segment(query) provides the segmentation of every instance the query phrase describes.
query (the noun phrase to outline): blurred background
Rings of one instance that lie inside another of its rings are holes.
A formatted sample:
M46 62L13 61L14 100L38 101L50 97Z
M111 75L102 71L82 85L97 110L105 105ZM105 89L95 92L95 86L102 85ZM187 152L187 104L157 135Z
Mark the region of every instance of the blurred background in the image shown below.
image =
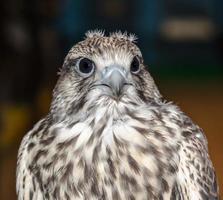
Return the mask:
M218 177L221 191L223 187L223 72L223 1L217 0L90 0L1 0L0 5L0 128L0 199L16 199L15 188L15 179L16 157L20 141L26 132L33 124L47 113L51 98L51 92L57 78L57 72L60 67L67 52L73 45L84 37L84 33L90 29L102 29L106 32L120 30L135 33L139 38L138 42L150 71L164 96L179 105L197 124L203 128L209 141L209 149Z

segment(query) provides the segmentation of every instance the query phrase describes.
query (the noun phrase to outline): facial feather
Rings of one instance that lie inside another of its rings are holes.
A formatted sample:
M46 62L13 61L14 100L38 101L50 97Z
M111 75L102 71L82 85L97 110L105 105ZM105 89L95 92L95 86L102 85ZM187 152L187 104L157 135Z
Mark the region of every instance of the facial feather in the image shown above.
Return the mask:
M86 39L75 45L70 51L65 59L64 64L60 73L60 77L56 87L55 88L51 108L51 112L58 118L65 118L64 113L69 116L77 112L82 108L87 105L91 106L96 103L105 101L107 104L115 106L126 100L124 96L127 95L134 105L139 101L145 102L154 99L160 99L161 96L152 78L147 70L147 68L144 64L141 52L135 43L133 43L133 36L131 35L116 33L118 34L113 34L109 37L104 36L103 32L89 32ZM102 71L107 67L112 65L121 66L126 72L127 79L132 85L130 86L123 92L123 98L119 98L117 103L113 103L112 101L117 101L117 98L109 98L98 88L93 85L98 82L101 77ZM95 67L93 74L86 78L81 76L75 69L79 58L87 58L93 62ZM139 74L134 74L130 73L130 68L133 58L137 56L139 60L140 70Z

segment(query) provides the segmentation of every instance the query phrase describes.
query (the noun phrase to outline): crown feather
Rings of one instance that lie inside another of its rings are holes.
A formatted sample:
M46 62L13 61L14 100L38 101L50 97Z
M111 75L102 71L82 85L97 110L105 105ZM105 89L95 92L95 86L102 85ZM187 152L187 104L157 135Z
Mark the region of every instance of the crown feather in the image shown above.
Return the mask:
M125 32L118 31L114 32L113 32L109 34L110 37L114 37L116 38L123 39L127 40L131 42L136 42L137 38L137 36L136 35L131 33L129 35L126 30ZM95 30L90 30L85 33L86 38L100 37L104 37L105 35L104 30L97 29Z
M137 38L137 36L136 35L131 33L129 35L126 31L122 33L121 31L115 31L117 32L110 33L110 37L123 38L121 39L129 40L131 42L136 42Z
M94 30L90 30L85 33L86 38L99 37L104 37L104 30L101 30L98 29Z

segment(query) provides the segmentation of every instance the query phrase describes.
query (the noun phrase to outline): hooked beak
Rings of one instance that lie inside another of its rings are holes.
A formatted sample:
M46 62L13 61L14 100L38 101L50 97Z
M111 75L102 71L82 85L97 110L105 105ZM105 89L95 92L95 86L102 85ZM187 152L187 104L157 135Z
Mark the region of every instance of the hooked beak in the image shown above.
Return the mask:
M127 79L127 75L125 69L122 67L116 65L112 65L112 66L107 67L102 71L101 84L101 85L109 87L113 94L114 95L119 97L122 92L123 88L125 85L129 85L129 84L126 79Z

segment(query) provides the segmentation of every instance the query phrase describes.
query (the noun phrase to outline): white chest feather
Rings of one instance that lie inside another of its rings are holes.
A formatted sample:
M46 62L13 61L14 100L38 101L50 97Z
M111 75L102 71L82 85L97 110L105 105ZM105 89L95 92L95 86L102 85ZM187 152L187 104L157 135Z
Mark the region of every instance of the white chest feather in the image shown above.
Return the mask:
M147 109L138 107L138 110L129 110L122 106L117 110L107 110L103 107L97 110L97 113L86 114L82 121L75 122L70 125L63 123L53 125L49 129L50 134L39 142L38 148L35 147L30 151L28 164L35 174L36 173L44 184L48 186L46 192L52 195L53 200L55 195L62 200L67 192L76 199L83 199L85 195L94 197L91 199L99 199L106 195L108 199L154 199L160 195L168 199L171 193L170 189L174 180L173 174L176 172L179 161L177 154L177 142L180 137L179 129L170 119L171 115L168 117L161 116L155 112L153 108ZM63 182L63 187L58 186ZM176 115L173 110L172 115Z

